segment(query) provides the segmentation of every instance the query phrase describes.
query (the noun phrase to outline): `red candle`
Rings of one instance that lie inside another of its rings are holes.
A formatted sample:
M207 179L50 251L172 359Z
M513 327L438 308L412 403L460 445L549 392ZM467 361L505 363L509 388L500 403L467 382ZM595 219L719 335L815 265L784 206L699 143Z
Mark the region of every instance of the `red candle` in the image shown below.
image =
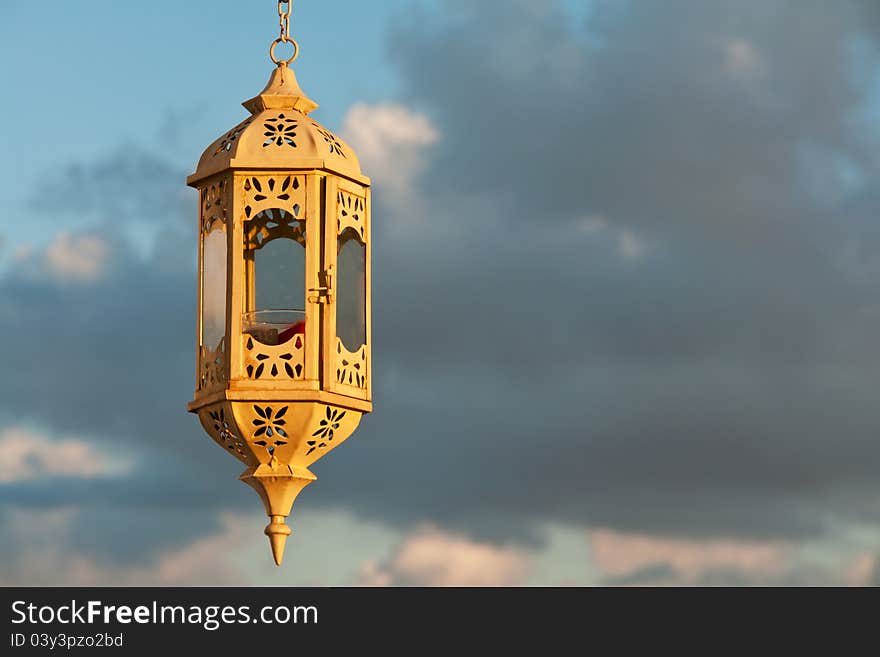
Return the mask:
M278 344L284 344L294 336L297 335L305 335L305 321L300 321L278 334Z

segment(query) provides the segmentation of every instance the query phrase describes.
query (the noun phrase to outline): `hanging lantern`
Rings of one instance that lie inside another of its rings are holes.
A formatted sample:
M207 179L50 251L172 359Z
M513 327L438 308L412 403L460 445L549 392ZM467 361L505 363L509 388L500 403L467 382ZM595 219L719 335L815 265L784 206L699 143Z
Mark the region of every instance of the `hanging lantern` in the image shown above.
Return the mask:
M272 44L270 55L276 66L265 89L243 105L252 114L209 146L187 183L200 191L197 385L194 399L188 406L213 440L247 467L239 479L256 489L271 520L266 529L276 564L280 565L290 528L284 523L299 492L316 479L309 466L348 439L365 413L371 412L370 295L370 186L351 147L308 116L317 106L300 88L289 65L297 58L298 46L289 35L290 2L278 2L282 35ZM276 59L276 47L283 43L294 49L288 60Z

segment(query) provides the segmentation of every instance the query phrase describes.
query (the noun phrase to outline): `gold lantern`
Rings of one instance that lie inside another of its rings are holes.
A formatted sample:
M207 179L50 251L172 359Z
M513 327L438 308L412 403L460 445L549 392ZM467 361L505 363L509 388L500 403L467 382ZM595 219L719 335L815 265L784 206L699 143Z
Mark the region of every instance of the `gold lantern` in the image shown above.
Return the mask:
M371 412L370 257L370 181L362 175L357 157L345 142L308 116L318 105L306 96L289 66L297 57L298 46L289 35L290 2L278 2L282 34L272 45L270 56L276 66L264 90L243 105L252 114L209 146L187 183L200 191L197 386L189 411L197 414L206 432L219 445L247 466L240 479L257 491L271 520L266 529L276 564L280 565L290 528L284 523L299 492L316 478L309 466L345 441L357 427L363 414ZM289 60L277 60L275 50L282 43L294 49Z

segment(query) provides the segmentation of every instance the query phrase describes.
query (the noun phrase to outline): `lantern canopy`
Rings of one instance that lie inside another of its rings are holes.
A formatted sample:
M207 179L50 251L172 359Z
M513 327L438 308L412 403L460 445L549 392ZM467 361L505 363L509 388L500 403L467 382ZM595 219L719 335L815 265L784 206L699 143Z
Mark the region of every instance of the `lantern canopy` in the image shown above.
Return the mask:
M301 89L288 61L277 61L277 65L263 91L243 104L251 115L216 140L205 151L187 183L199 191L199 276L196 391L188 409L197 415L208 436L247 467L239 478L257 491L271 520L266 529L276 563L280 566L289 529L284 523L299 492L316 478L309 466L345 441L357 427L363 414L371 412L370 231L370 181L362 174L356 153L341 139L308 116L317 106Z

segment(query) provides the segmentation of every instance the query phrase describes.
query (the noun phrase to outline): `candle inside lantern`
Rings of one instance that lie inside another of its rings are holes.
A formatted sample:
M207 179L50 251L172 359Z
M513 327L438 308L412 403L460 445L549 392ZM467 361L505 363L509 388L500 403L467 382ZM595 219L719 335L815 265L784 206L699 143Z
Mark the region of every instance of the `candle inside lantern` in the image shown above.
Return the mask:
M244 313L242 319L242 332L250 335L260 343L271 346L284 344L297 335L305 335L305 310L290 310L261 310Z

